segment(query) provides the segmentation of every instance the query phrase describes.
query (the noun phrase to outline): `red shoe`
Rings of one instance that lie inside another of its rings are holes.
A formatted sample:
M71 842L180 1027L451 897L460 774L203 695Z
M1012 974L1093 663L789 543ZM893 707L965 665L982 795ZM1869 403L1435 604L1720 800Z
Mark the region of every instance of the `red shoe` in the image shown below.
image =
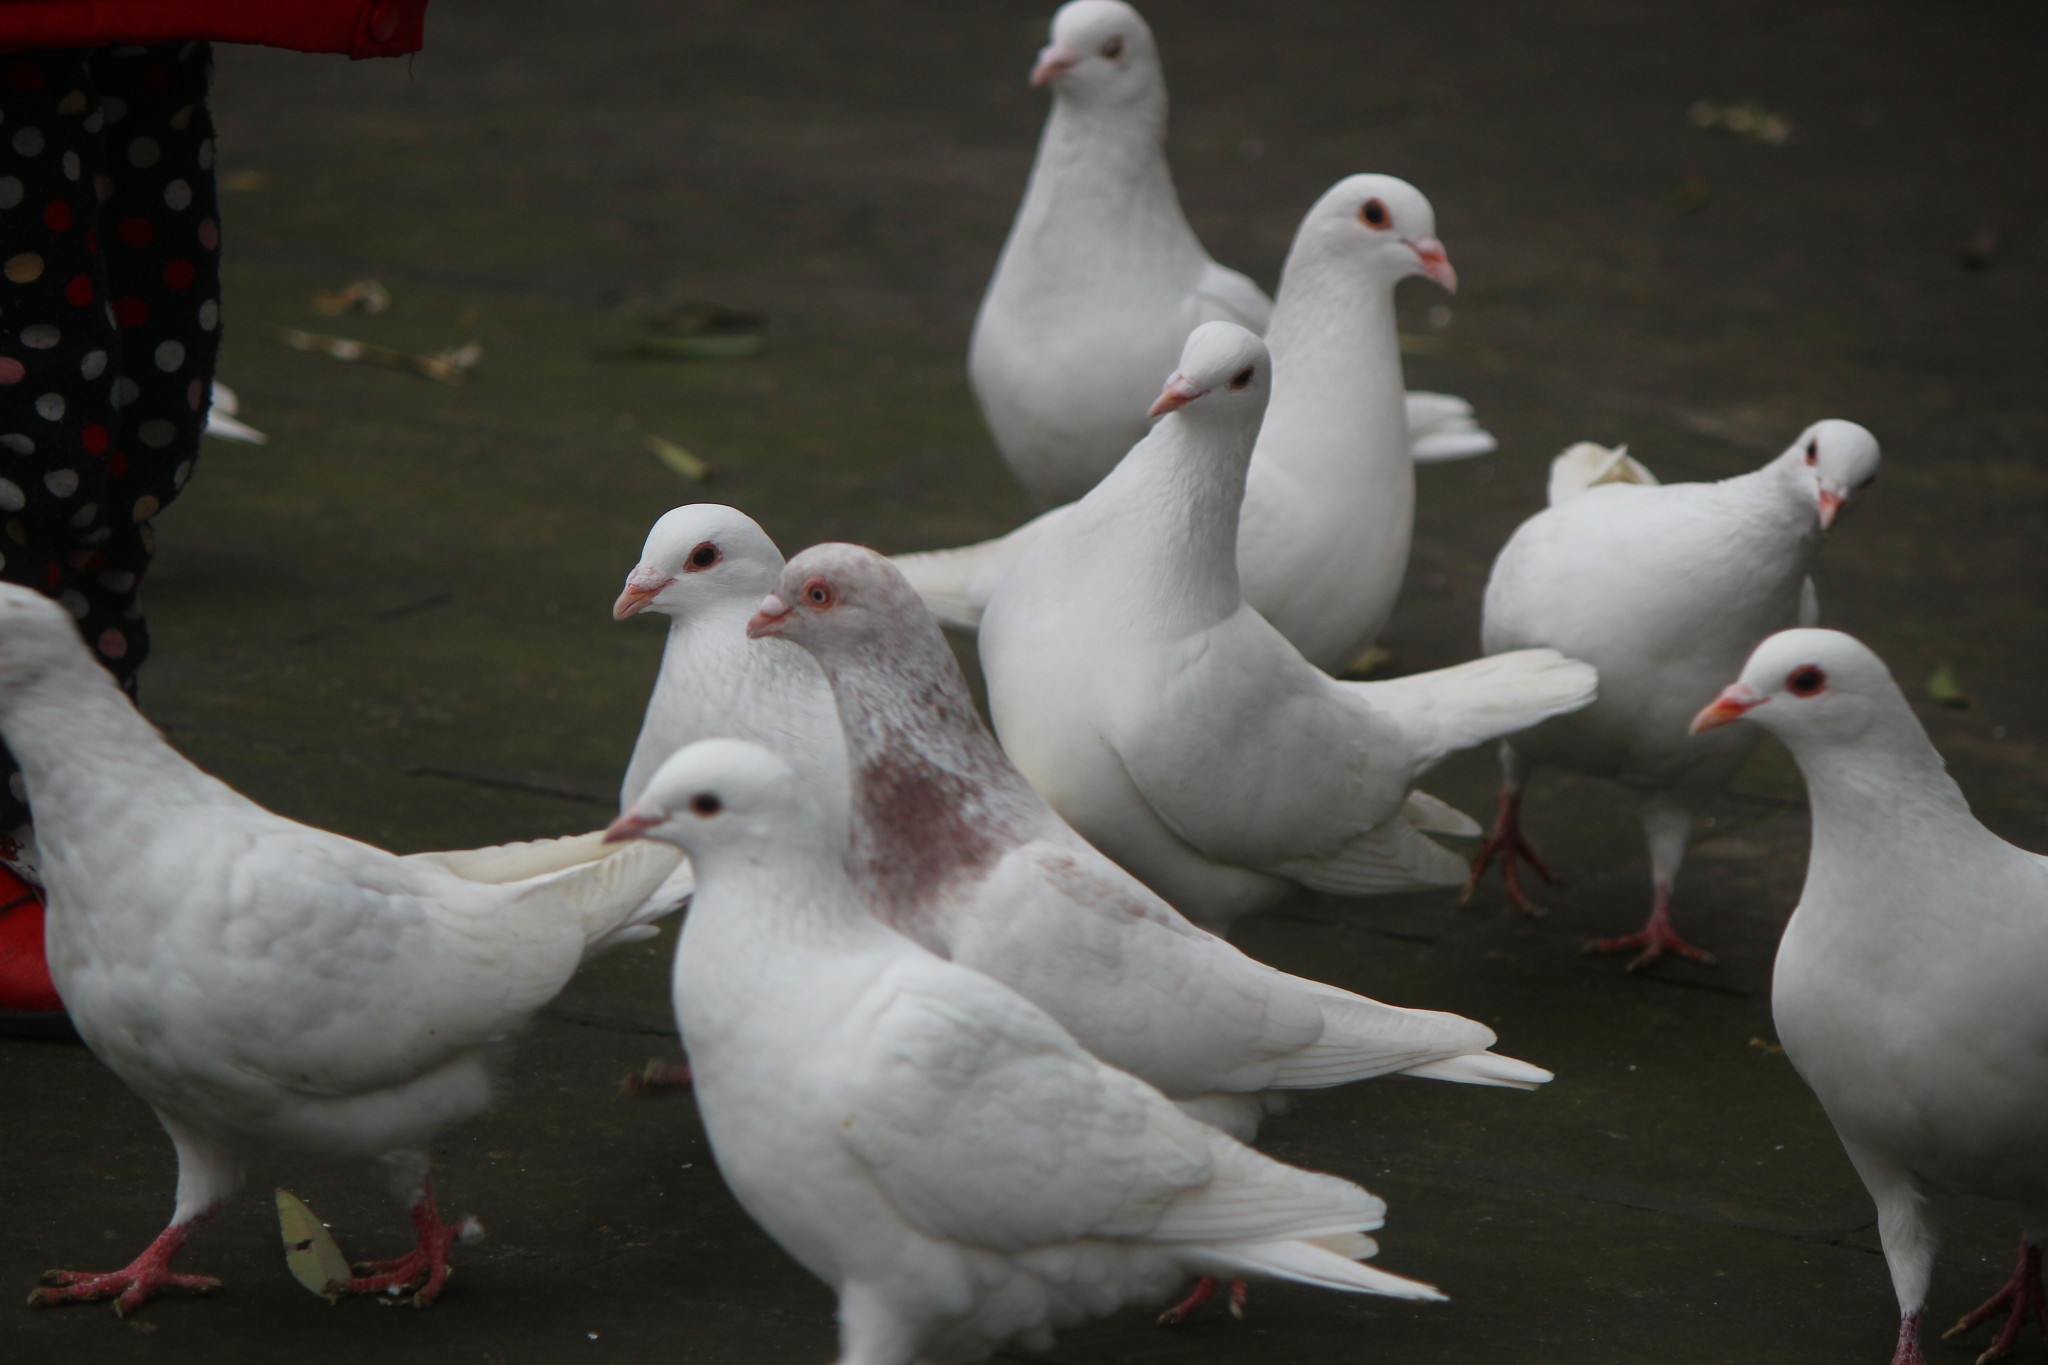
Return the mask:
M0 866L0 1036L75 1038L75 1033L48 970L44 948L44 907L38 891L7 868Z

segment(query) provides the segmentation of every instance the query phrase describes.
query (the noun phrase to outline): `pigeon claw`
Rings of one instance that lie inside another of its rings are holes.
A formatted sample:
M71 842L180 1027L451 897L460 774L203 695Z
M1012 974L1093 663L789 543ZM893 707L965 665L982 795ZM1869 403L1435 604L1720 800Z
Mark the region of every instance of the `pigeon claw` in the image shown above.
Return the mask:
M1519 821L1520 791L1503 791L1498 798L1498 813L1495 823L1477 852L1459 900L1461 906L1470 902L1488 865L1497 857L1501 867L1503 886L1513 907L1524 916L1542 917L1547 911L1529 899L1522 887L1517 860L1525 862L1549 885L1562 885L1522 834Z
M452 1272L448 1254L454 1242L464 1236L474 1220L451 1224L441 1221L430 1181L411 1210L418 1242L416 1249L395 1259L354 1263L352 1278L330 1282L329 1291L336 1294L404 1296L404 1290L413 1290L409 1301L417 1308L429 1307L438 1297Z
M692 1084L693 1074L688 1063L677 1063L651 1058L641 1069L627 1074L621 1082L622 1089L631 1094L642 1095L687 1087Z
M1638 955L1628 963L1627 970L1633 973L1655 964L1668 952L1703 965L1717 965L1718 959L1713 953L1686 943L1671 926L1667 912L1660 906L1642 930L1630 935L1589 941L1581 951L1590 954L1607 954L1635 951Z
M2029 1316L2048 1334L2048 1297L2044 1297L2041 1274L2043 1249L2023 1244L2014 1273L2000 1290L1944 1333L1944 1339L1951 1339L1970 1332L2002 1311L2008 1312L2005 1323L1990 1347L1977 1357L1977 1365L1986 1365L2010 1355Z
M196 1294L212 1293L222 1288L221 1280L210 1276L171 1272L170 1262L205 1217L168 1228L124 1269L105 1273L52 1269L40 1276L40 1287L32 1291L27 1301L29 1307L48 1307L113 1298L116 1314L125 1318L158 1293L167 1290Z
M1156 1323L1162 1327L1177 1326L1191 1319L1214 1295L1218 1282L1215 1277L1203 1276L1197 1280L1192 1290L1183 1300L1160 1314ZM1249 1291L1248 1282L1235 1278L1230 1283L1227 1305L1233 1318L1242 1321Z

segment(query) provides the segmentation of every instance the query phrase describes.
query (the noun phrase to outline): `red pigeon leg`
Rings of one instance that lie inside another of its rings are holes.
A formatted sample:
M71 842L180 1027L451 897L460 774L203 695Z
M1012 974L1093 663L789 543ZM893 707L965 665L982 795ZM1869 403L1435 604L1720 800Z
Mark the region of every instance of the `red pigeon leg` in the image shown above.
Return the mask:
M169 1268L172 1260L194 1232L211 1217L211 1209L183 1223L172 1223L123 1270L101 1273L54 1269L41 1276L42 1286L32 1291L27 1303L33 1308L114 1298L116 1314L126 1317L163 1289L192 1293L208 1293L221 1289L221 1281L211 1276L175 1273Z
M1522 889L1517 860L1526 861L1547 883L1557 884L1558 880L1522 833L1519 819L1522 791L1518 785L1504 788L1499 796L1496 822L1475 856L1470 873L1461 895L1460 905L1470 901L1489 863L1498 855L1505 890L1515 908L1525 915L1538 916L1545 912L1530 900Z
M2000 1290L1943 1334L1945 1339L1951 1339L1971 1331L2001 1311L2009 1310L2006 1322L1990 1347L1977 1358L1977 1365L1987 1365L2010 1354L2027 1319L2031 1317L2048 1333L2048 1309L2044 1309L2041 1248L2023 1242L2014 1272Z
M1173 1326L1187 1322L1213 1295L1219 1280L1213 1277L1205 1276L1198 1279L1193 1289L1184 1300L1163 1312L1157 1320L1159 1326ZM1234 1318L1242 1320L1249 1290L1248 1282L1241 1280L1232 1280L1228 1300L1229 1310Z
M415 1307L428 1307L438 1296L451 1272L449 1253L454 1241L470 1227L470 1223L448 1224L440 1219L430 1180L424 1183L410 1210L418 1239L416 1250L390 1260L356 1263L354 1277L331 1284L332 1291L347 1294L377 1294L419 1286L410 1299Z

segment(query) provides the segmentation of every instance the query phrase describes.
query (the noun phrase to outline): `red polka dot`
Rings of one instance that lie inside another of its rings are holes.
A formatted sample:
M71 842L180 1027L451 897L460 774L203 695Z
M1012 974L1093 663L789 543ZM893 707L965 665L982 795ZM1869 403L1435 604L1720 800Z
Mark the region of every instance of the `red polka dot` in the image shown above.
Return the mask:
M75 306L83 307L92 303L95 297L94 284L88 275L80 274L73 277L66 285L65 295L68 302Z
M80 557L74 558L73 562L80 569L86 571L94 571L104 568L108 562L105 555L99 551L91 551Z
M114 301L113 308L117 325L123 329L134 330L147 324L152 313L147 302L138 296L128 295Z
M98 652L104 657L110 659L121 659L128 651L128 643L124 635L115 628L107 628L100 636L97 643Z
M219 230L216 220L209 218L201 221L196 230L198 239L203 248L209 251L217 250L219 245Z
M61 200L55 200L47 204L43 213L43 220L46 227L53 231L62 231L68 229L73 221L73 212L69 203Z
M129 463L126 456L118 451L114 451L108 458L108 467L111 474L118 477L126 474L129 469Z
M192 411L197 412L201 409L207 396L207 386L204 381L195 378L188 387L188 403Z
M96 424L88 424L81 433L81 441L88 452L95 455L100 455L106 450L110 442L109 434L104 426Z
M189 288L194 281L195 269L191 262L183 259L174 259L165 263L162 274L164 282L170 289L182 291Z
M11 385L20 381L26 374L25 368L19 360L11 357L0 357L0 385Z
M15 88L26 91L38 90L45 84L46 78L42 69L31 61L18 61L8 71L8 80Z
M54 590L62 581L62 568L60 564L53 561L48 566L46 574L46 585Z
M153 238L153 227L147 219L139 216L132 216L123 220L118 227L118 234L123 242L132 247L140 247L148 245Z

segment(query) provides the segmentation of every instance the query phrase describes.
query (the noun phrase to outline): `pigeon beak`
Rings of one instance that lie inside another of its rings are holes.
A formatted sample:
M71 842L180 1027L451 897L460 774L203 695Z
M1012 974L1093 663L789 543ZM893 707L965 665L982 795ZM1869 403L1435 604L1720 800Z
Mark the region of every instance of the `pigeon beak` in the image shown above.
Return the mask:
M757 639L778 634L781 626L792 615L792 607L775 594L771 593L763 599L756 613L750 620L747 627L748 638Z
M602 843L609 844L624 842L644 837L647 831L664 822L662 815L636 810L624 812L607 827Z
M1434 235L1407 242L1415 252L1421 264L1423 274L1449 292L1456 293L1458 285L1456 272L1449 261L1447 253L1442 243Z
M1728 686L1693 718L1689 728L1691 734L1698 734L1722 726L1742 718L1746 713L1767 700L1742 683L1738 682Z
M611 610L615 620L624 620L643 611L661 591L675 581L673 576L646 573L637 567L627 578L625 587Z
M1167 381L1161 393L1148 410L1147 418L1156 418L1181 408L1205 394L1207 390L1198 388L1176 371Z
M1060 79L1083 59L1083 54L1074 48L1060 44L1051 44L1041 50L1030 76L1029 84L1034 87L1042 87Z
M1823 480L1819 486L1817 498L1820 529L1825 532L1829 528L1847 499L1847 492L1838 485Z

